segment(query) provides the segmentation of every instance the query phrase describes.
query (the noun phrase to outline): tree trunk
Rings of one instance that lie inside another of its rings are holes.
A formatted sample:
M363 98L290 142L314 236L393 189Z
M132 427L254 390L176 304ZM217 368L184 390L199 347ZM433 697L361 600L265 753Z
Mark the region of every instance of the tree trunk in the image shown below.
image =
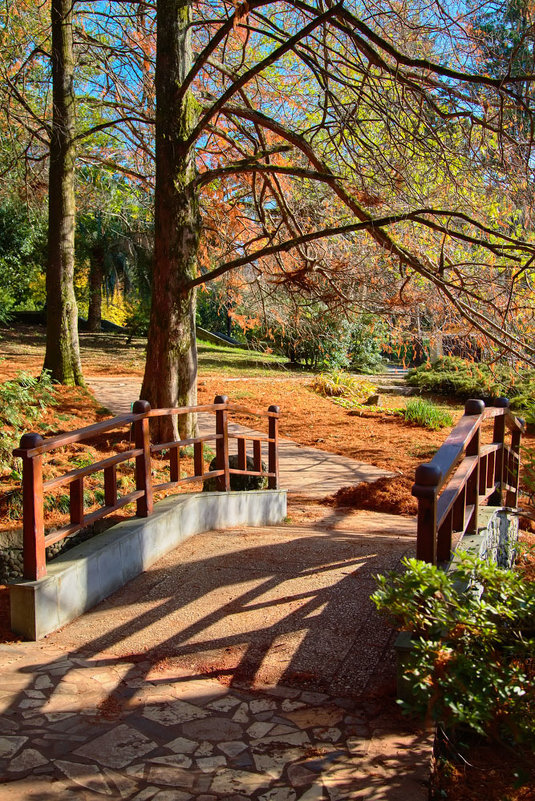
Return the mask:
M199 109L193 96L189 91L181 101L177 92L192 63L189 25L191 14L188 0L157 0L156 117L155 244L151 312L148 337L147 357L141 397L149 401L152 407L164 408L197 404L197 355L195 333L196 294L187 284L196 275L198 246L201 222L196 192L188 186L195 174L194 153L186 148L187 137L198 120ZM187 417L157 418L153 421L152 435L159 441L194 435L196 431L196 418L191 414Z
M101 331L102 316L102 283L104 271L104 250L102 246L97 244L91 248L89 282L88 328L89 332L97 332Z
M47 293L47 336L44 369L49 370L53 379L64 384L83 385L78 338L78 312L73 283L74 271L75 206L74 183L75 148L74 143L75 121L75 99L73 83L74 60L73 55L72 0L52 0L51 17L52 41L53 115L50 147L48 256L46 287Z

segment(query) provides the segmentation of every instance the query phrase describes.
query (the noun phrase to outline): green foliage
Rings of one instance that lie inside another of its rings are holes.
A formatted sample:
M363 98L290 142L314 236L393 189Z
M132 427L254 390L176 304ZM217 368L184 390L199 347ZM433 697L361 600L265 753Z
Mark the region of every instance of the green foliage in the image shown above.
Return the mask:
M322 373L315 376L311 385L313 390L324 397L328 397L338 404L349 408L360 403L371 395L376 391L375 385L365 379L360 378L344 371L337 371L329 373Z
M44 219L36 215L32 216L22 204L11 201L4 201L0 206L0 321L6 322L9 317L9 310L16 308L34 308L32 285L38 280L45 260L44 253L45 234Z
M412 633L414 646L409 655L405 678L410 685L411 701L401 702L405 708L426 715L451 728L464 725L481 734L497 738L506 736L517 742L529 742L535 735L535 686L529 672L535 656L535 584L525 581L515 571L502 569L489 562L464 555L454 570L447 574L437 567L412 559L404 559L405 573L393 572L377 577L378 589L371 597L378 609L392 618L396 625Z
M387 338L387 328L384 322L370 314L362 314L351 326L349 350L350 368L355 372L372 374L380 371L384 366L384 360L382 354L383 345Z
M453 425L452 415L426 400L421 398L416 398L408 401L407 406L400 411L406 421L416 424L432 430L439 430L444 427Z
M502 395L505 389L507 370L503 368L490 369L489 365L473 363L458 357L442 357L432 364L427 364L409 371L407 378L409 384L427 391L450 395L464 399L482 397L496 397Z
M18 444L22 431L22 427L37 418L42 410L51 405L55 405L56 401L51 380L48 373L44 372L38 379L24 372L20 372L16 378L0 384L0 422L5 430L0 442L0 469L9 469L12 465L12 451Z

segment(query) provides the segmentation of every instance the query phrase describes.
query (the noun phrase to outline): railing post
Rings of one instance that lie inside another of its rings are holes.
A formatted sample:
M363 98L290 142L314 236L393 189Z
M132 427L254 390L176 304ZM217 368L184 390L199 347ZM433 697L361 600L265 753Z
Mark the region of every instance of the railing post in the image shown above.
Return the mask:
M494 418L494 422L493 443L501 445L496 454L494 481L497 488L494 494L489 501L493 505L502 505L503 501L504 468L505 446L505 433L507 408L509 408L509 399L501 397L494 401L494 406L504 410L502 414Z
M143 490L143 494L136 502L136 513L138 517L147 517L153 512L153 500L151 466L150 436L149 429L149 418L146 416L134 423L134 436L136 449L142 449L142 454L136 457L136 490ZM151 408L149 402L145 400L137 400L132 407L133 414L143 414L147 415Z
M512 490L508 490L506 495L505 506L510 507L517 507L520 471L520 456L521 430L516 429L512 432L511 441L512 462L514 473L509 475L508 480L509 485L512 486ZM524 421L519 417L519 422L524 426Z
M230 491L229 454L228 425L228 411L226 407L229 398L225 395L217 395L214 399L214 404L225 404L225 408L221 410L216 410L216 435L222 435L221 439L216 440L216 469L224 471L224 474L216 478L216 484L218 491Z
M415 483L412 489L412 495L418 499L417 534L417 542L416 555L417 559L433 564L437 562L437 497L438 489L442 476L440 469L433 464L429 463L420 465L416 470L415 477Z
M23 493L23 569L24 579L36 580L46 575L46 563L44 533L43 498L42 455L30 457L21 454L23 465L23 477L22 481ZM22 436L19 444L20 450L29 450L43 444L43 439L38 433L27 433Z
M467 445L466 452L466 456L477 456L477 461L476 466L467 482L466 503L473 504L474 508L471 519L466 529L466 533L477 532L478 527L479 507L480 462L480 452L481 430L479 425L476 431ZM484 401L477 399L469 399L465 405L465 416L474 416L483 414L485 407Z
M279 489L279 470L278 447L278 426L280 410L279 406L275 405L271 405L268 410L274 415L269 417L268 434L270 440L268 444L268 472L275 475L268 477L268 489Z

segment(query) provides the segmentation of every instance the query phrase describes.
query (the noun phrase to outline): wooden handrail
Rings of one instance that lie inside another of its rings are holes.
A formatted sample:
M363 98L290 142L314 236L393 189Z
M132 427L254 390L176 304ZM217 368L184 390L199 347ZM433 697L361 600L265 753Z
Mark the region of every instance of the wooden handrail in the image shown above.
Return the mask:
M418 500L417 543L417 558L432 563L450 561L453 537L477 531L479 505L488 500L498 505L515 506L517 501L520 459L520 438L525 429L525 423L510 412L508 399L502 398L496 400L493 407L485 407L484 401L473 399L466 402L464 415L431 460L417 468L412 493ZM490 420L494 421L493 442L485 447L481 445L481 427ZM505 428L511 432L511 446L505 443Z
M139 400L132 405L132 413L120 415L105 421L46 439L35 433L29 433L22 436L19 446L13 453L23 461L23 543L24 575L25 579L36 580L46 575L46 547L60 541L102 518L135 501L137 517L146 517L153 513L153 494L192 481L215 478L218 491L230 491L230 475L267 476L269 488L279 488L278 455L278 430L279 408L271 405L267 411L252 410L229 402L227 396L216 396L213 404L165 409L151 409L147 401ZM84 442L104 433L126 427L131 426L135 443L134 447L77 470L72 470L43 482L43 455L65 446ZM215 433L153 445L150 441L149 422L151 418L169 415L187 414L193 412L210 412L215 414ZM44 517L44 492L69 484L69 509L70 523L45 536ZM229 411L233 411L268 418L268 435L249 433L242 435L228 435ZM84 479L98 472L104 472L104 506L87 515L84 510ZM118 498L117 465L135 459L136 490ZM151 454L168 450L170 481L154 485L151 467ZM182 478L180 474L180 447L194 445L194 474ZM216 461L215 470L204 471L203 446L206 441L215 441ZM237 469L230 469L228 444L231 436L237 438L240 464ZM247 470L246 442L253 442L253 470ZM267 443L268 469L263 468L261 454L262 442Z

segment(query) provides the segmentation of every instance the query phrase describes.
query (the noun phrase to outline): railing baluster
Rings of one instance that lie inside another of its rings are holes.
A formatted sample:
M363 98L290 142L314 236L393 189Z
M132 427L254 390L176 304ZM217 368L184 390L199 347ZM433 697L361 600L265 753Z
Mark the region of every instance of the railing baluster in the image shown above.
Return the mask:
M238 470L247 471L246 450L246 442L245 438L241 437L237 439L238 452L238 456L237 463Z
M218 491L230 491L229 454L228 427L228 411L226 407L216 411L216 434L222 437L216 441L216 470L224 470L223 475L216 477ZM217 395L214 400L214 404L228 404L228 397L225 395Z
M521 433L517 428L512 432L511 439L511 445L510 464L511 468L507 479L508 483L513 489L507 491L505 505L509 507L516 507L519 485L520 463L520 449Z
M468 443L466 449L466 456L477 456L477 464L467 482L466 501L467 505L473 504L474 508L469 522L466 531L470 533L477 531L478 527L479 494L480 478L480 454L481 428L479 425ZM483 401L478 399L469 399L465 405L465 416L482 415L486 406Z
M104 469L104 485L105 505L110 507L115 506L117 499L117 465L112 465Z
M153 512L153 500L151 466L150 438L149 427L149 418L146 416L134 423L135 447L143 450L142 454L136 457L136 489L143 491L143 495L136 501L136 512L138 517L147 517ZM134 414L143 414L147 415L151 408L149 402L145 400L137 400L133 405L132 410Z
M269 417L268 430L269 441L268 446L268 472L274 474L268 478L268 489L278 489L279 485L279 466L278 445L279 439L278 428L280 409L277 405L271 405L268 410L275 415Z
M261 441L254 439L253 442L253 456L254 470L257 472L262 472L262 460L261 445Z
M180 480L180 451L178 446L174 447L171 447L169 452L170 464L170 481L177 482Z
M195 476L202 477L204 473L203 454L203 442L194 442L194 472Z
M493 499L495 505L501 505L503 501L503 491L505 460L505 451L504 447L505 441L506 416L509 405L509 400L505 398L499 398L494 401L494 406L504 410L503 414L497 416L494 420L493 442L500 445L500 449L496 452L495 473L495 482L496 488L495 495Z
M23 556L24 564L23 568L24 578L32 580L36 580L46 575L46 565L44 535L43 494L42 455L37 455L29 458L22 453L23 471ZM43 439L38 433L27 433L22 436L20 442L20 449L25 450L38 447L43 443Z
M70 483L70 521L74 524L82 524L84 519L84 509L83 486L83 476Z

